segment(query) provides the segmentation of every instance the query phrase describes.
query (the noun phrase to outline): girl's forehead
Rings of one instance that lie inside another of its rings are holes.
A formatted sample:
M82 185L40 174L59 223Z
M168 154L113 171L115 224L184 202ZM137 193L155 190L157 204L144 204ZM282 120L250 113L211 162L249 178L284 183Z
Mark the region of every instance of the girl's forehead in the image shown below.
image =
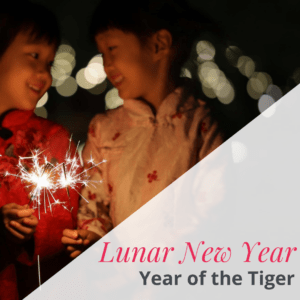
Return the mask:
M99 33L95 36L96 41L99 41L109 39L125 39L130 33L125 32L119 29L113 28Z

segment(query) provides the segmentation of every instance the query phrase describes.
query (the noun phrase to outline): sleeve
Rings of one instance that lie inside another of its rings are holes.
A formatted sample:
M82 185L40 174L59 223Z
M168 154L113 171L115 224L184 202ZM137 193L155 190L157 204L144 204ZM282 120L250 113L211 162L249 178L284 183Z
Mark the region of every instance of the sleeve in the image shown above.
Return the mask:
M93 119L90 124L87 142L82 153L82 158L85 168L89 175L89 183L82 188L81 194L82 196L80 200L78 212L78 228L92 231L101 236L102 237L113 228L112 222L109 214L110 200L109 192L105 188L105 184L106 164L101 153L101 147L96 146L100 138L100 122ZM95 132L98 132L97 137Z

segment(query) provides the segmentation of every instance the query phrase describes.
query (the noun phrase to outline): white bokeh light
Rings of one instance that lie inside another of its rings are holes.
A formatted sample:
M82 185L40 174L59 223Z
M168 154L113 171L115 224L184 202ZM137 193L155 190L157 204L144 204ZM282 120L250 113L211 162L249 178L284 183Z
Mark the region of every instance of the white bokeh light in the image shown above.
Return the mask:
M48 93L47 91L37 103L36 108L42 107L47 103L48 99Z
M196 51L200 60L201 61L213 60L213 59L215 55L216 51L213 45L213 44L208 41L199 41L196 46Z
M270 117L274 114L276 110L276 106L275 101L270 95L265 94L261 96L258 102L258 108L262 115L266 117Z
M71 77L68 77L64 82L63 84L57 87L56 88L57 92L62 96L64 97L68 97L73 96L76 92L78 88L77 82L76 82L75 78Z
M120 98L118 94L118 90L115 88L112 89L106 93L105 97L106 109L112 109L116 108L124 103L123 99Z

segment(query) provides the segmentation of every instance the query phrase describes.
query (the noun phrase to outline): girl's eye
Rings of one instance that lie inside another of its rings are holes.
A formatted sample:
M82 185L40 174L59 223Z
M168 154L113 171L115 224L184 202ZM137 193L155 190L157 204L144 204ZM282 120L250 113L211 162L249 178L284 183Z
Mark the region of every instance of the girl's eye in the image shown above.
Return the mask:
M107 48L110 50L111 51L116 48L116 46L112 46Z
M31 56L36 59L38 59L39 56L38 53L31 53Z

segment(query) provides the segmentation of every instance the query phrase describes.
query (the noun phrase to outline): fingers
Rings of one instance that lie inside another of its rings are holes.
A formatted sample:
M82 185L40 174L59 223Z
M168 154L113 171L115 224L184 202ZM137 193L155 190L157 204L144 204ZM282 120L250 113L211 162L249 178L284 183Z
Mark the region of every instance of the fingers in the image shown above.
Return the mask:
M38 219L34 216L29 217L31 218L25 218L21 220L22 223L27 226L32 227L36 227L38 223Z
M11 226L20 233L26 236L31 236L35 231L35 227L29 227L21 225L19 222L14 221L10 221L9 225Z
M73 239L65 236L63 236L61 240L62 243L66 245L78 245L82 244L82 239L76 240Z
M79 250L77 250L75 251L70 254L70 258L75 258L81 254L81 251Z
M77 230L75 230L65 229L63 232L63 236L64 236L71 239L77 239L79 236Z
M26 217L30 217L34 212L34 210L32 209L25 209L21 207L22 208L14 208L6 212L7 216L8 217L12 220L13 219L18 219Z

